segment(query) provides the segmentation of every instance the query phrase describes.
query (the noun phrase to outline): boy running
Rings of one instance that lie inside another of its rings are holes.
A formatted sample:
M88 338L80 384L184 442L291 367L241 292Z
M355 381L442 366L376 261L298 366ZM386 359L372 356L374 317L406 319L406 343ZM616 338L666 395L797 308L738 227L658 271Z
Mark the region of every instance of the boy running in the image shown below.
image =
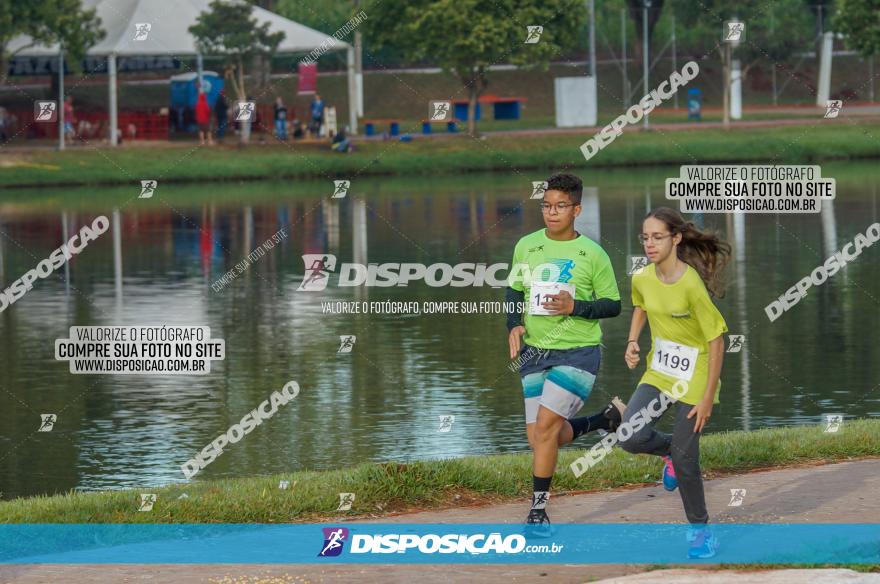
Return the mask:
M526 428L529 444L534 454L532 504L526 523L530 533L536 536L550 536L550 524L546 511L552 477L557 461L558 448L587 432L595 430L615 431L626 406L615 397L602 413L573 419L592 390L600 363L601 330L598 319L616 317L621 311L620 295L608 256L601 246L574 230L574 219L581 213L582 181L572 174L556 174L548 179L541 207L546 228L525 236L516 244L506 300L509 306L517 306L519 302L528 303L524 316L517 311L507 314L511 360L519 357L525 407Z

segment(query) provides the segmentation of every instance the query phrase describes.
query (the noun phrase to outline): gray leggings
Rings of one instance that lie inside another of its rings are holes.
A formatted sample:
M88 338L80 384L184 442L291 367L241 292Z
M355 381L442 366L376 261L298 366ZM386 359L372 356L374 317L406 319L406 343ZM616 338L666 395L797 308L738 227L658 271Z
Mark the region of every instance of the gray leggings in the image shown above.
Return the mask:
M701 433L693 432L697 416L688 419L687 415L694 406L679 402L674 404L675 412L674 428L672 435L657 431L654 427L660 416L653 417L643 416L647 422L640 430L632 434L626 441L620 442L620 446L626 451L634 454L643 453L661 456L671 455L678 482L678 487L688 521L693 524L704 524L708 522L708 518L699 462L699 440ZM624 416L624 421L630 421L633 415L650 405L653 400L659 400L660 392L655 386L648 384L640 384L630 398ZM646 411L656 411L661 409L656 403ZM664 400L661 416L670 405Z

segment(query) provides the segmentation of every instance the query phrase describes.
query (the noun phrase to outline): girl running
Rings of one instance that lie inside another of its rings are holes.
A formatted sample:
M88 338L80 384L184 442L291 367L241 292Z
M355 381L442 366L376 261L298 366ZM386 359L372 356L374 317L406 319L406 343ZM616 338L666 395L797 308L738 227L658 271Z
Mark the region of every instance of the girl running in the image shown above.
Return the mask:
M639 238L651 263L632 278L633 315L625 353L627 366L632 370L640 361L639 337L647 320L652 338L647 368L629 402L623 417L626 423L644 408L657 414L643 417L647 422L641 429L619 443L626 452L653 454L664 458L663 485L669 492L679 487L686 517L691 525L688 535L690 558L707 558L715 555L717 540L707 527L708 518L699 462L699 438L712 413L713 404L717 403L724 348L722 334L728 330L725 321L709 296L722 296L723 288L718 276L730 258L730 246L715 235L699 229L673 209L662 207L651 211L645 218ZM671 435L657 431L654 426L671 402L660 398L660 392L676 397L674 428Z

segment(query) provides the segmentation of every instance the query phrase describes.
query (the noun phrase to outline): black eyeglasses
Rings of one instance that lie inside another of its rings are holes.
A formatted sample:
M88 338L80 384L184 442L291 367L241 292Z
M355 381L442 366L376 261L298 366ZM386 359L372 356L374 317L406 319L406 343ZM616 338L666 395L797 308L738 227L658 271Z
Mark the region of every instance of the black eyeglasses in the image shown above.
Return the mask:
M562 202L554 204L543 202L540 205L542 212L549 213L554 207L560 212L564 212L569 209L574 207L578 205L570 203Z

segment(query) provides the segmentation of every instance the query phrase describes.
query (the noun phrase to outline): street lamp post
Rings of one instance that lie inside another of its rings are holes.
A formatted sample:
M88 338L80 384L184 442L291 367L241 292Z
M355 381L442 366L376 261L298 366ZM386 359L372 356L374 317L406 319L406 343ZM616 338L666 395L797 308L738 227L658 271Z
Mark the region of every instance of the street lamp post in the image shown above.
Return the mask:
M645 0L643 4L643 76L644 94L648 94L649 72L649 57L648 53L649 49L648 34L648 11L651 6L651 0ZM647 113L643 117L643 130L649 130L649 121Z

